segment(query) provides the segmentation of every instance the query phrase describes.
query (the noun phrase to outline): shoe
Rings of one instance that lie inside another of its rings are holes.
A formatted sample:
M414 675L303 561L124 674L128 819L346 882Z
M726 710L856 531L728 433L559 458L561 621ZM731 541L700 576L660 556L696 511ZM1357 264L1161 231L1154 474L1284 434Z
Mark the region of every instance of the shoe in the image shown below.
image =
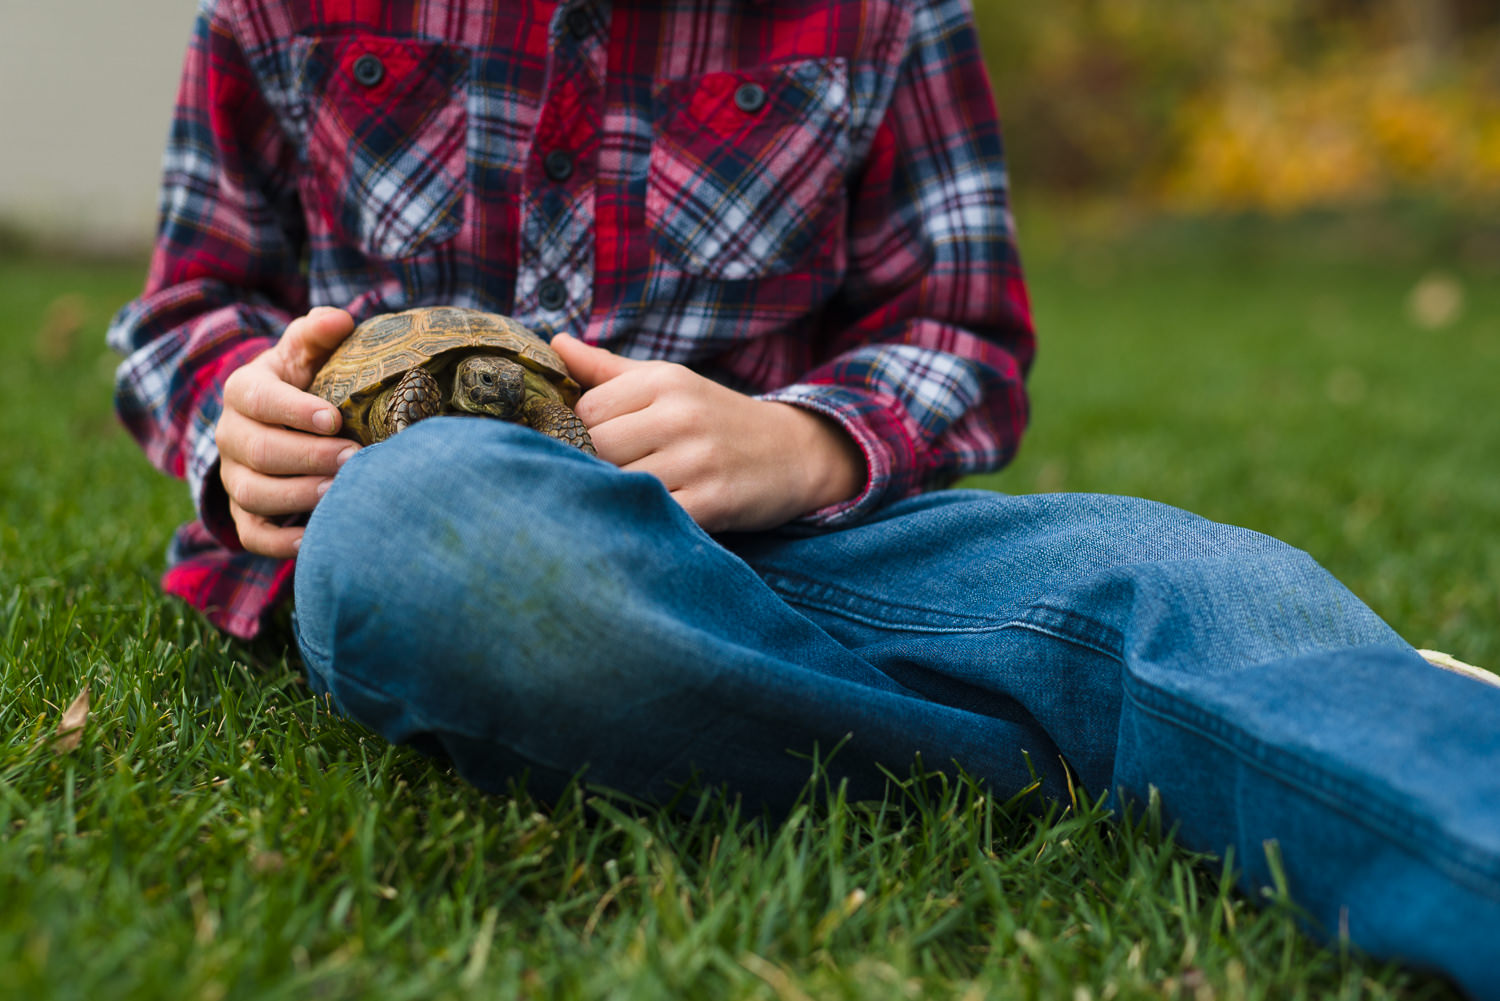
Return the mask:
M1416 651L1429 663L1438 667L1500 688L1500 676L1488 670L1464 663L1448 654L1434 650L1420 649Z

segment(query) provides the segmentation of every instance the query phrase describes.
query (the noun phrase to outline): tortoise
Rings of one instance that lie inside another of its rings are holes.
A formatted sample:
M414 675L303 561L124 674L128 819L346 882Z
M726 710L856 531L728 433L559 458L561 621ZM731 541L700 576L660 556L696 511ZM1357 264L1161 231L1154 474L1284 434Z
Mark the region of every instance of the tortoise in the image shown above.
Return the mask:
M444 414L474 414L521 423L591 454L596 454L584 424L571 409L581 392L559 355L537 335L507 316L456 307L427 307L373 316L361 322L318 371L309 391L337 406L344 418L343 433L365 445L381 441L424 418Z

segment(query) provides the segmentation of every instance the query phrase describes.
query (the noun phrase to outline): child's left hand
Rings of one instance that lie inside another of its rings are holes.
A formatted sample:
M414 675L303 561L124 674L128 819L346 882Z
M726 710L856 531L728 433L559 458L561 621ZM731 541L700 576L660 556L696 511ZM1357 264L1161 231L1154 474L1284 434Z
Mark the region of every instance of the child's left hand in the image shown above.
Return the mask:
M630 360L560 333L551 342L586 391L574 409L587 426L599 456L625 470L655 475L696 522L709 532L765 530L858 494L867 480L864 459L853 439L832 419L793 405L759 400L734 391L675 363Z

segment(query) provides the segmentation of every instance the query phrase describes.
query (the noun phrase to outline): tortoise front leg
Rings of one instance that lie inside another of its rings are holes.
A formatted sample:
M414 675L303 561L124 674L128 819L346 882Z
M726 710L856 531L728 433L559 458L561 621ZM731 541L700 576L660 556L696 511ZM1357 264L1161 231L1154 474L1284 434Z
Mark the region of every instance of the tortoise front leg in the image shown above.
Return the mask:
M525 403L523 411L524 422L529 426L549 436L578 448L589 455L597 455L584 423L571 409L561 402L534 395Z
M404 429L419 420L439 414L442 409L442 393L436 378L424 368L417 367L410 370L390 389L381 394L372 407L371 421L374 441L380 441Z

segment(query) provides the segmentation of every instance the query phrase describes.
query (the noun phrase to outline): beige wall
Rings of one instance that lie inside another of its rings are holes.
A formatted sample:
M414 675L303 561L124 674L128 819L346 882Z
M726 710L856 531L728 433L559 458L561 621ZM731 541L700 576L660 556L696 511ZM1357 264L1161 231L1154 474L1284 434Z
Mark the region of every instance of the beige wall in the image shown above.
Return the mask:
M148 246L153 231L160 160L185 45L194 15L194 0L4 0L0 24L0 225L39 235L46 241L112 251Z

